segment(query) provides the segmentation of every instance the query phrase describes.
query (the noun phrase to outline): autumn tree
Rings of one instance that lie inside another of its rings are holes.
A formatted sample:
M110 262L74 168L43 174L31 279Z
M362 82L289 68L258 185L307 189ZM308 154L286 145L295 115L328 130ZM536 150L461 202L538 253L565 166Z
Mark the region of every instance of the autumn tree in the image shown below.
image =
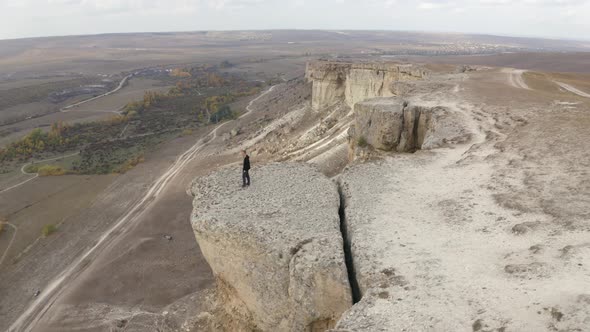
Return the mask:
M171 71L170 76L181 78L184 78L191 77L191 74L187 71L183 69L179 68L176 68Z

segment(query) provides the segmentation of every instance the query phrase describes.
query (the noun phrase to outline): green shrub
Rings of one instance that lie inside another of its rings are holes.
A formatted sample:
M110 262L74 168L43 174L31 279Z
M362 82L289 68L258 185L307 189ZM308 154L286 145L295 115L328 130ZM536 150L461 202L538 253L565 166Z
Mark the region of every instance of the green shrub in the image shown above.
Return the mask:
M66 174L66 170L59 166L51 165L43 165L39 167L38 166L38 171L39 176L59 176L64 175Z
M129 110L131 111L126 112L125 117L126 115L126 119L130 119L134 118L138 116L138 112L134 110Z
M24 170L28 173L37 173L40 166L41 165L35 164L31 164L27 166L26 166Z
M57 231L57 227L56 226L52 224L47 224L49 225L45 225L42 230L42 235L45 237L47 237Z
M368 144L368 143L365 138L364 136L360 136L357 143L359 147L363 148L367 146Z
M126 162L113 171L116 173L125 173L125 172L130 170L140 163L144 162L144 158L142 154L138 156L134 157L125 161Z
M213 123L217 123L221 122L226 119L236 119L237 117L237 113L232 110L228 105L224 105L219 108L217 112L216 112L211 115L211 122Z

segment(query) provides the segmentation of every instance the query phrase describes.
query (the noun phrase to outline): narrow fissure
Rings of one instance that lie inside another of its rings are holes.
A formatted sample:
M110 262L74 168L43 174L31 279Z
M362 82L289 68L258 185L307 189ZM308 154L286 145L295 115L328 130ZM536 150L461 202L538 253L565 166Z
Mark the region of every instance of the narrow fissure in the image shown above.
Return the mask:
M351 289L353 304L355 304L360 301L362 296L360 290L356 276L354 265L354 261L351 250L351 246L347 230L345 210L345 198L340 184L338 182L338 191L340 199L339 213L340 223L340 230L342 235L343 241L343 248L345 259L345 263L347 270L348 277Z
M401 142L401 139L405 132L405 134L410 143L407 143L405 152L414 153L422 148L420 143L421 142L419 130L420 126L420 119L422 115L422 111L419 109L415 109L409 114L411 122L413 126L412 128L406 127L406 112L408 109L408 102L404 101L402 108L402 120L401 118L402 127L399 133L398 138L398 142Z
M411 150L409 150L413 153L420 149L421 147L422 146L418 146L419 138L419 124L421 115L421 111L416 109L414 115L414 119L412 131L412 143Z
M401 127L397 136L397 139L398 145L401 141L402 136L405 128L406 119L405 117L406 109L408 105L408 102L404 101L402 106L401 117Z

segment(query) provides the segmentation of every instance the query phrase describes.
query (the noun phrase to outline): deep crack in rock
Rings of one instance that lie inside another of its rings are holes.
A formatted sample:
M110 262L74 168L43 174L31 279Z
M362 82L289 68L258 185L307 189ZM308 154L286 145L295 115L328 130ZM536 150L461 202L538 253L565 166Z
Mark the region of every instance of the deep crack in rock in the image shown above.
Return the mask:
M354 266L354 261L351 250L351 245L348 234L347 230L346 219L346 214L345 210L346 206L345 197L342 191L341 185L338 182L338 192L340 199L340 204L338 213L340 218L340 230L342 235L343 243L343 248L345 260L346 267L352 295L353 304L355 304L361 300L362 296L356 276L356 272Z

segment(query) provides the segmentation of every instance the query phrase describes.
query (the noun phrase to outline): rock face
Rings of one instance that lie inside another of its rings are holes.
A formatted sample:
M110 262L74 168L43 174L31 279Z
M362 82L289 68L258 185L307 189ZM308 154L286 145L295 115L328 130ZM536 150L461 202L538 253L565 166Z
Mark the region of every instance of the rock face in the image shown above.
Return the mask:
M393 96L392 84L397 81L417 80L425 78L428 74L426 70L417 66L393 63L354 63L320 61L307 63L306 76L308 80L313 83L312 104L313 110L319 110L339 102L345 102L351 109L357 102L372 98Z
M229 316L244 330L281 331L323 331L332 327L339 318L352 304L352 297L345 264L338 211L340 203L336 185L310 165L304 164L267 164L251 170L253 186L243 189L239 186L240 178L234 169L222 169L208 176L196 179L190 188L194 198L194 210L191 221L200 248L215 274L221 299Z
M420 149L427 149L437 147L464 135L460 125L455 120L452 113L444 107L427 107L415 105L397 98L376 98L357 103L354 109L354 120L349 130L349 140L350 152L353 157L357 148L369 147L384 151L410 152Z
M352 143L356 143L362 147L368 145L381 150L390 151L396 149L400 142L401 136L404 129L404 106L403 102L394 98L378 98L368 101L362 102L355 105L354 112L354 121L349 130L349 136Z

